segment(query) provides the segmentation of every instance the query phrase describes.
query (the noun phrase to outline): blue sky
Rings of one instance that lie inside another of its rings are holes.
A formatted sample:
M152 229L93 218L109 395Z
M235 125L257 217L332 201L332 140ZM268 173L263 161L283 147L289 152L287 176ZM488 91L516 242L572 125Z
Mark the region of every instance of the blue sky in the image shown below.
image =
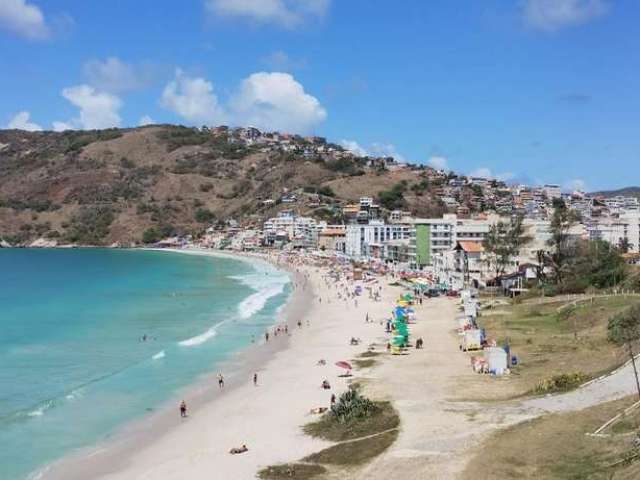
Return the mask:
M242 124L325 136L361 152L396 155L400 159L510 180L532 183L555 182L569 188L601 189L640 183L637 175L640 156L640 37L638 33L640 3L634 0L405 0L401 1L363 0L112 0L103 3L72 0L0 0L0 127L57 129L132 126L148 122L194 125Z

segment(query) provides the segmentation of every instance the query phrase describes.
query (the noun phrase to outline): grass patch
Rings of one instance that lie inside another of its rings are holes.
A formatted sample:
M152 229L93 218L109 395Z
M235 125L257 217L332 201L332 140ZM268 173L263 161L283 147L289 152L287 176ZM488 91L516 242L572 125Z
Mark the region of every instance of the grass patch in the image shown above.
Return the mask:
M507 381L488 391L484 381L478 381L476 386L472 386L473 392L467 391L470 396L488 399L510 398L533 393L545 393L573 388L574 384L613 370L626 361L627 357L623 349L607 340L607 326L610 318L638 301L637 297L617 296L584 301L573 305L567 301L540 303L535 299L503 307L499 316L490 312L479 318L480 327L486 330L488 338L496 340L498 345L509 344L512 352L519 360L519 367L512 369L517 375L511 375ZM574 372L580 372L582 376L575 382L568 381Z
M326 468L318 464L298 463L292 463L266 467L258 472L258 477L263 480L270 480L291 479L306 480L314 478L327 472Z
M371 415L360 419L354 419L344 423L340 423L331 412L325 413L318 421L308 424L303 427L304 432L309 435L331 441L339 441L350 440L365 436L371 435L398 427L400 423L399 415L390 402L374 402L375 408Z
M577 412L547 415L534 420L521 423L495 433L482 444L475 456L468 464L462 476L462 480L482 480L515 478L527 480L540 479L554 480L579 479L603 480L640 478L640 462L616 463L636 452L628 436L615 436L604 438L585 435L594 431L611 418L635 401L635 397L629 397L624 399L606 403Z
M355 359L353 362L354 364L358 369L369 368L373 366L377 363L376 360L372 359L373 358L369 358L367 359Z
M398 430L393 430L382 434L360 440L343 443L333 446L311 455L305 458L304 461L313 462L330 465L347 466L363 464L384 452L390 446L394 443L398 435Z
M365 352L364 352L357 357L361 358L370 358L379 356L383 353L369 350Z

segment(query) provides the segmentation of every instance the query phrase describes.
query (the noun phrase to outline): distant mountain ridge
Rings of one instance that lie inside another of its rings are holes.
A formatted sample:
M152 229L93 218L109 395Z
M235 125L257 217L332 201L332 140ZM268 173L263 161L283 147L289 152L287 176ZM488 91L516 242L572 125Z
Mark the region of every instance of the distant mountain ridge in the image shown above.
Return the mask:
M632 186L626 187L620 189L612 190L607 190L603 191L593 192L592 195L597 195L606 197L625 196L640 198L640 187L636 186Z

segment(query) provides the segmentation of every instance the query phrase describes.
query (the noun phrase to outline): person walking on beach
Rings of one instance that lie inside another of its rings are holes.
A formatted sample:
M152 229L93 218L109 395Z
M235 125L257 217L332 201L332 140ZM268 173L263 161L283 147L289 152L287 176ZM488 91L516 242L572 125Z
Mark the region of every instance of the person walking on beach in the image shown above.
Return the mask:
M269 340L269 335L268 331L266 332L265 333L265 341L268 342Z
M221 390L224 386L224 378L222 374L220 372L218 375L218 381L219 387Z
M181 418L186 418L187 416L187 408L186 404L184 400L183 399L180 405L180 412Z
M254 386L257 386L258 384L258 377L257 373L254 373L253 378L253 382Z

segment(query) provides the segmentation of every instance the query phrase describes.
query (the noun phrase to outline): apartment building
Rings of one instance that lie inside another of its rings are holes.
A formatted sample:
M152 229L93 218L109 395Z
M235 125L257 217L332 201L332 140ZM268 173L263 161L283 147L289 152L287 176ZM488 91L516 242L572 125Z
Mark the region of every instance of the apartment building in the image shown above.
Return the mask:
M346 241L345 248L346 254L354 258L377 258L388 259L390 255L391 246L397 248L404 243L408 248L410 233L410 226L406 224L386 224L381 221L372 221L368 224L355 224L347 225L346 232Z
M492 224L496 223L500 217L494 215L483 219L463 219L453 214L445 214L443 218L425 219L413 219L409 247L409 260L411 264L418 268L433 264L433 257L453 249L457 241L483 242Z

